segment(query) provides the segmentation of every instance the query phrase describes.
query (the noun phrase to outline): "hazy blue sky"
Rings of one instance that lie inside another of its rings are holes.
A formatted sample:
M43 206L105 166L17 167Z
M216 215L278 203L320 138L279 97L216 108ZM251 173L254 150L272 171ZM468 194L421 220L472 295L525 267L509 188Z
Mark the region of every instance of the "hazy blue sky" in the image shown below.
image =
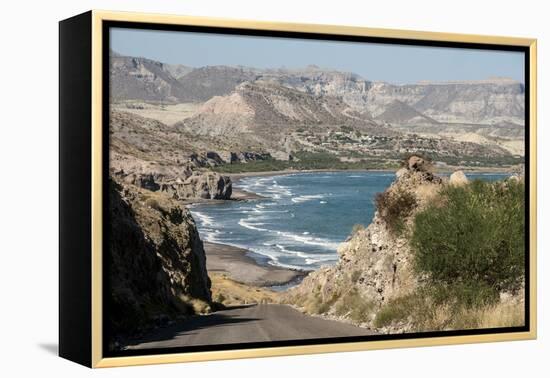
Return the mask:
M182 32L150 31L133 29L113 28L111 32L111 49L124 55L145 57L167 63L177 63L197 67L209 65L241 65L260 68L298 68L313 64L321 67L354 72L370 80L397 83L412 83L424 80L436 81L479 80L491 77L507 77L524 82L524 54L518 52L405 46L276 38L239 36Z

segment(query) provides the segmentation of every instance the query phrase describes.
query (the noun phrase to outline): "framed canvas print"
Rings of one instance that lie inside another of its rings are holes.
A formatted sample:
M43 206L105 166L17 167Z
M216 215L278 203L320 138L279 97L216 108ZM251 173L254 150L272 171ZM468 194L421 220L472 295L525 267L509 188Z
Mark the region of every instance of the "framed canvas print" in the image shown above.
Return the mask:
M532 39L449 34L336 26L258 22L176 16L92 11L60 22L60 356L87 366L99 367L526 339L536 338L536 41Z

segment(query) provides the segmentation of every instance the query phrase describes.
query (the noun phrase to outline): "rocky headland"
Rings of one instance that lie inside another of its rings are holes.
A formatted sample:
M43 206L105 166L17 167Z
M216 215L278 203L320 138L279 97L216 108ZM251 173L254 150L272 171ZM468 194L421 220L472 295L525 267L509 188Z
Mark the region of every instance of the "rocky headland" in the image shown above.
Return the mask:
M425 287L429 286L428 275L420 273L414 267L414 251L410 237L415 216L441 198L438 194L444 187L468 185L468 180L462 171L455 172L449 178L443 179L432 173L430 163L418 156L412 156L406 162L405 166L396 172L396 179L384 193L379 194L376 200L377 210L371 223L366 227L358 225L346 241L338 247L339 260L336 265L324 267L311 273L298 285L284 293L282 302L291 304L308 314L317 315L348 322L383 333L397 333L449 329L454 329L459 312L452 314L450 305L437 305L429 299L423 302L417 298ZM512 292L503 290L497 303L482 309L462 309L461 317L476 319L461 325L465 328L479 326L502 326L523 324L523 291L519 289ZM436 318L422 323L428 329L418 329L418 311L432 314ZM385 321L381 319L397 309L396 303L402 305L399 309L402 313L397 321ZM505 319L494 314L507 312L510 317ZM522 179L514 176L510 180L515 181Z

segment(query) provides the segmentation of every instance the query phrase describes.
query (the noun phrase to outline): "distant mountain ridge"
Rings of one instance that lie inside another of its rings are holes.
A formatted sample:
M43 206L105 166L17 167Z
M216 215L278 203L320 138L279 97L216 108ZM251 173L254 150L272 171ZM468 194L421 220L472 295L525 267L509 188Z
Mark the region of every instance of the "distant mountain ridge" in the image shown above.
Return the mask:
M477 81L436 83L430 82L400 85L367 80L354 73L323 69L313 65L300 69L260 69L237 66L210 66L195 68L182 65L170 65L144 58L128 57L111 53L111 93L113 101L136 100L173 103L184 102L205 102L216 96L228 95L244 82L272 82L310 95L338 97L351 107L361 112L369 111L371 118L393 119L397 100L419 113L419 117L412 117L414 122L420 121L429 123L433 120L443 123L496 124L504 122L523 125L525 112L525 88L522 83L502 78ZM409 122L408 118L399 121Z

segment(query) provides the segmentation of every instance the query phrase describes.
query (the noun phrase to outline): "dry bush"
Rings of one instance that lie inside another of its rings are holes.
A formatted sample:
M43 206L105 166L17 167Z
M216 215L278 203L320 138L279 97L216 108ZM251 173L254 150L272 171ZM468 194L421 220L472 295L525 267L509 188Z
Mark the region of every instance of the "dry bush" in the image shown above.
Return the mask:
M335 315L340 316L346 316L357 323L362 323L368 321L375 308L374 303L363 298L356 289L352 289L343 294L336 303L334 307Z
M412 212L417 205L417 202L415 196L407 190L400 188L395 189L376 194L375 201L379 215L386 224L387 228L393 233L399 235L404 229L406 219Z

